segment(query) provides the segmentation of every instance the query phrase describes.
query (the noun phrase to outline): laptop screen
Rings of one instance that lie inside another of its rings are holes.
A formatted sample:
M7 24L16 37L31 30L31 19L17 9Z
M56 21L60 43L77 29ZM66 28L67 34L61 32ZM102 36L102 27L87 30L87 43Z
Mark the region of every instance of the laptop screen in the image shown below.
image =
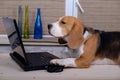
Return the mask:
M22 47L22 43L20 43L20 38L18 32L17 31L19 30L16 30L16 26L17 26L15 22L14 23L14 19L7 18L3 18L3 22L6 29L6 30L10 44L11 47L13 51L14 52L19 53L17 54L21 55L25 60L24 51Z

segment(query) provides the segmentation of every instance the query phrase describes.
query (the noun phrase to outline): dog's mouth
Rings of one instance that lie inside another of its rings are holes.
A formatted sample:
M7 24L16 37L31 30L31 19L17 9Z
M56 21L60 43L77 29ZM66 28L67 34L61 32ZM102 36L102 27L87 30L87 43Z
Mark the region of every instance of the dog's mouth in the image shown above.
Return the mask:
M56 36L51 33L51 29L48 29L48 33L52 36L58 38L60 38Z
M52 36L56 38L64 38L68 36L68 34L63 36L56 36L54 33L53 35L49 29L48 32L51 36Z
M62 37L58 36L53 35L49 30L48 33L52 36L56 38L60 38Z
M53 35L49 29L48 32L51 36L55 37L57 37Z
M48 32L51 36L52 35L49 29Z

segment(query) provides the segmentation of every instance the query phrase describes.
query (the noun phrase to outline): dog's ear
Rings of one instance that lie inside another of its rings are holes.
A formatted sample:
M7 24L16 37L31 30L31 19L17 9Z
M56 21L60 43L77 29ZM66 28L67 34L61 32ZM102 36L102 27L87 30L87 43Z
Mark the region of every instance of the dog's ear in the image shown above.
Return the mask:
M67 43L68 41L68 46L73 49L77 49L82 43L84 41L83 32L83 28L84 30L82 23L77 19L76 19L73 26L71 31L68 36L68 40Z
M62 38L58 38L58 43L61 44L66 44L67 42Z

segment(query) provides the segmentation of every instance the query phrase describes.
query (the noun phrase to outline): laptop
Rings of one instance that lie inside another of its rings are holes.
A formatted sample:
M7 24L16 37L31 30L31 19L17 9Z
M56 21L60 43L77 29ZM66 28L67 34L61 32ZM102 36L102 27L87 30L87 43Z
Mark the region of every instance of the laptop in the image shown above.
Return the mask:
M16 21L15 19L8 18L4 17L6 18L3 18L3 22L6 29L6 30L10 44L10 45L12 49L12 53L11 51L10 55L15 62L25 71L38 70L45 70L47 66L51 65L50 64L50 60L55 59L59 58L58 57L47 52L26 52L23 45L19 32Z

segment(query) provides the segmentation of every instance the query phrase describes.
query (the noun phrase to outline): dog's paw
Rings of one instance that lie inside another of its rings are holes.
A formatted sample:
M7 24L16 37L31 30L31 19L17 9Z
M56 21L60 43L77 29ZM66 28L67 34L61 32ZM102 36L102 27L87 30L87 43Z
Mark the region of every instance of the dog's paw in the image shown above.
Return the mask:
M65 59L54 59L50 61L51 64L60 65L67 67L76 67L75 58L69 58Z
M54 59L50 61L51 64L60 65L64 66L64 60L62 59Z

